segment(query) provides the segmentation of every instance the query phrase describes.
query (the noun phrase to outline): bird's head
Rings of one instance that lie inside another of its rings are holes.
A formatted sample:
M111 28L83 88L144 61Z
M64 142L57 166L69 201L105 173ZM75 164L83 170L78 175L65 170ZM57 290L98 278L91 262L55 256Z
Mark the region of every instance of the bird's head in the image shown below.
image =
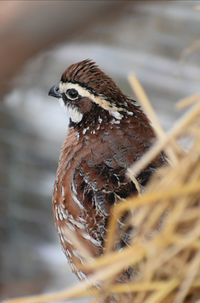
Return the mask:
M126 98L110 77L103 73L93 61L88 59L83 61L73 64L66 69L61 78L59 84L52 87L49 92L49 95L58 98L65 107L67 111L72 123L76 125L88 117L88 114L95 116L99 112L106 111L110 115L118 119L121 119L120 107L124 102Z

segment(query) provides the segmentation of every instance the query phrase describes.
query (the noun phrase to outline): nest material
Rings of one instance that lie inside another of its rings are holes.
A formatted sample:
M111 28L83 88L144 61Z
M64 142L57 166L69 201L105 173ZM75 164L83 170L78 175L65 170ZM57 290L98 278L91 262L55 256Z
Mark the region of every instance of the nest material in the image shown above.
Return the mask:
M131 82L140 99L145 101L144 106L158 136L158 140L149 152L133 167L128 172L129 176L134 178L141 169L151 161L161 150L165 151L171 164L157 171L146 188L144 193L135 198L131 198L123 201L114 207L107 235L105 254L98 258L91 261L89 256L86 256L87 262L84 266L93 270L93 274L85 281L71 288L55 294L38 296L7 301L14 303L23 303L56 301L83 296L94 296L94 302L123 302L146 303L198 303L200 299L200 102L195 105L168 133L164 133L142 89L136 79L132 77ZM119 251L114 250L115 243L118 233L118 222L126 211L130 211L132 215L127 224L134 226L134 233L129 246ZM134 274L126 283L117 283L117 277L132 267ZM185 152L177 141L181 137L188 138L190 142L190 148ZM196 95L182 102L180 106L190 104L200 100L200 96ZM73 242L73 236L70 232L71 237Z

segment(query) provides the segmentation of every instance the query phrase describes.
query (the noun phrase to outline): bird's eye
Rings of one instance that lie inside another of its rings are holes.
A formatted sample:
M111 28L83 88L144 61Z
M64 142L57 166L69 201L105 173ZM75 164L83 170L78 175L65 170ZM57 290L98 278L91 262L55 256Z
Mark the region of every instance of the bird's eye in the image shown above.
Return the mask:
M68 89L66 92L66 94L67 98L73 100L77 99L79 95L77 90L72 88L73 89Z

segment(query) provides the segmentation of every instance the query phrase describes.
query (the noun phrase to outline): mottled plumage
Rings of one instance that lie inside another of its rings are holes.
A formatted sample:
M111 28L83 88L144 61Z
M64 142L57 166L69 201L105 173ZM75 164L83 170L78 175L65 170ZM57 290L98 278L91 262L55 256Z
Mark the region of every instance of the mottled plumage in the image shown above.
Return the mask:
M72 266L73 271L82 279L86 273L82 273L77 267L78 262L83 261L73 244L64 236L64 229L66 225L77 236L80 242L94 257L103 253L106 228L112 205L121 199L137 194L136 186L126 175L127 168L140 158L150 147L154 139L154 133L147 118L138 105L123 94L110 77L105 74L90 59L72 65L63 73L59 87L53 87L49 93L63 101L70 116L70 122L67 136L63 145L59 161L53 196L54 214L58 231L64 251ZM165 162L162 154L137 176L137 180L141 186L145 186L154 170ZM125 235L119 243L118 247L126 246L129 237Z

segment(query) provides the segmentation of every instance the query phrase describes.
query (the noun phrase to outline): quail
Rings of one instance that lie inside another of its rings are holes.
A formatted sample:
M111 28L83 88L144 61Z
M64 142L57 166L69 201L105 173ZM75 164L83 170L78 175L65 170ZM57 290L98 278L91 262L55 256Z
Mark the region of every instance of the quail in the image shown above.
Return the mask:
M88 273L80 270L77 265L82 261L78 251L64 233L66 225L76 236L80 245L86 248L93 257L101 255L104 249L106 230L112 207L115 203L132 195L137 195L138 191L136 184L127 177L126 172L128 167L141 158L153 143L155 136L154 132L147 117L136 102L124 95L111 78L104 73L92 60L87 59L68 67L62 75L59 85L55 85L49 90L49 95L57 98L64 106L69 117L68 133L61 150L53 193L53 205L55 221L63 249L73 270L79 279L84 279ZM162 153L136 177L137 181L142 187L146 185L153 172L164 163L164 158Z

